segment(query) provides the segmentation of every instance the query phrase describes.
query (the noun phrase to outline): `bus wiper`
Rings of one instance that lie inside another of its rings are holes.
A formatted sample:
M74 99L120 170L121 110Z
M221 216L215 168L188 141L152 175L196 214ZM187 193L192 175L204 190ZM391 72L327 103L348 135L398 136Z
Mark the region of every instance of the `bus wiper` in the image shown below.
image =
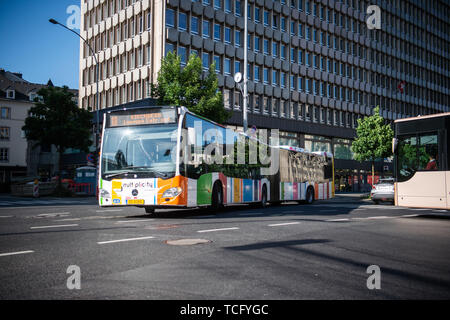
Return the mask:
M125 169L150 169L150 170L149 171L164 178L166 178L168 176L167 173L161 172L154 169L151 169L152 167L150 166L127 166L129 167L125 167ZM132 172L135 173L137 172Z
M106 179L117 176L125 174L132 174L135 172L128 171L124 171L126 172L112 173L114 174L105 175L105 177Z

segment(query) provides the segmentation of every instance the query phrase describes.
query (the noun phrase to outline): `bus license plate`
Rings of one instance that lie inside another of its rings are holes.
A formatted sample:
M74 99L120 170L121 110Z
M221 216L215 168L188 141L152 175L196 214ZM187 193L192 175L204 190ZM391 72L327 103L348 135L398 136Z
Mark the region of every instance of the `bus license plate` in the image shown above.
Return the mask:
M144 204L144 200L142 199L135 199L133 200L127 200L127 204L133 204L131 205L140 204Z

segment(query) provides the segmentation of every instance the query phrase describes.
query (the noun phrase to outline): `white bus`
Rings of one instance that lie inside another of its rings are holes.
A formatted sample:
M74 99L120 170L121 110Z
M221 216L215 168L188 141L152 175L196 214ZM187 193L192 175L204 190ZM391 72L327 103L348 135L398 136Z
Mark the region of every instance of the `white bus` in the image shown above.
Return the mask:
M450 160L448 156L450 139L450 113L436 114L395 120L395 136L393 144L393 149L395 157L395 204L399 206L429 208L450 209Z

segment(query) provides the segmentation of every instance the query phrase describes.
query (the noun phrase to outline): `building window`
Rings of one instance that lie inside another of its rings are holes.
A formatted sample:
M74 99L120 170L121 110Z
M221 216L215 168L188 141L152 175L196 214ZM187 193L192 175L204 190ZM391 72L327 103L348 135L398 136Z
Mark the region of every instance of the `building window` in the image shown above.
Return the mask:
M199 21L198 17L192 16L191 19L191 33L196 34L200 33L199 32L199 24L198 20Z
M234 68L234 73L241 72L241 62L239 61L235 61L234 67L235 69Z
M253 111L256 113L260 113L261 109L261 97L255 94L254 96L253 94Z
M2 107L1 110L1 119L10 119L11 117L11 109L8 107Z
M187 49L185 47L179 46L178 49L178 54L180 57L181 61L181 65L185 65L187 62Z
M0 162L9 162L9 149L7 148L0 148Z
M175 11L171 9L167 9L166 12L166 26L170 27L174 27L175 25Z
M231 101L230 90L226 89L224 89L224 107L228 109L232 108L231 107Z
M221 61L220 57L215 55L214 57L215 67L215 71L219 73L221 72Z
M11 89L8 89L6 92L6 97L9 99L15 99L15 90Z
M231 43L231 29L229 27L225 27L225 43Z
M210 22L208 21L203 21L203 37L206 38L210 38Z
M241 32L237 30L235 32L235 45L236 47L240 47L241 45Z
M202 58L202 63L203 69L207 70L209 67L209 53L203 53Z
M217 24L215 24L214 27L214 39L220 41L221 41L221 25Z
M10 128L8 127L0 127L0 140L9 140L10 138Z
M187 30L187 14L182 12L179 12L178 21L178 27L179 29L184 31Z

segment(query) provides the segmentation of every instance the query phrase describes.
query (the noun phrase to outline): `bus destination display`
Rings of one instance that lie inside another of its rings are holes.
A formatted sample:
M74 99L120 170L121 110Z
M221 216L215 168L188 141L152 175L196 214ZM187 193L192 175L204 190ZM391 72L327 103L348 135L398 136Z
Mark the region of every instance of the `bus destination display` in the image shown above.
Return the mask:
M136 114L128 114L110 115L109 127L134 126L138 125L161 124L176 123L176 113L174 108L169 110L149 110L145 112Z

